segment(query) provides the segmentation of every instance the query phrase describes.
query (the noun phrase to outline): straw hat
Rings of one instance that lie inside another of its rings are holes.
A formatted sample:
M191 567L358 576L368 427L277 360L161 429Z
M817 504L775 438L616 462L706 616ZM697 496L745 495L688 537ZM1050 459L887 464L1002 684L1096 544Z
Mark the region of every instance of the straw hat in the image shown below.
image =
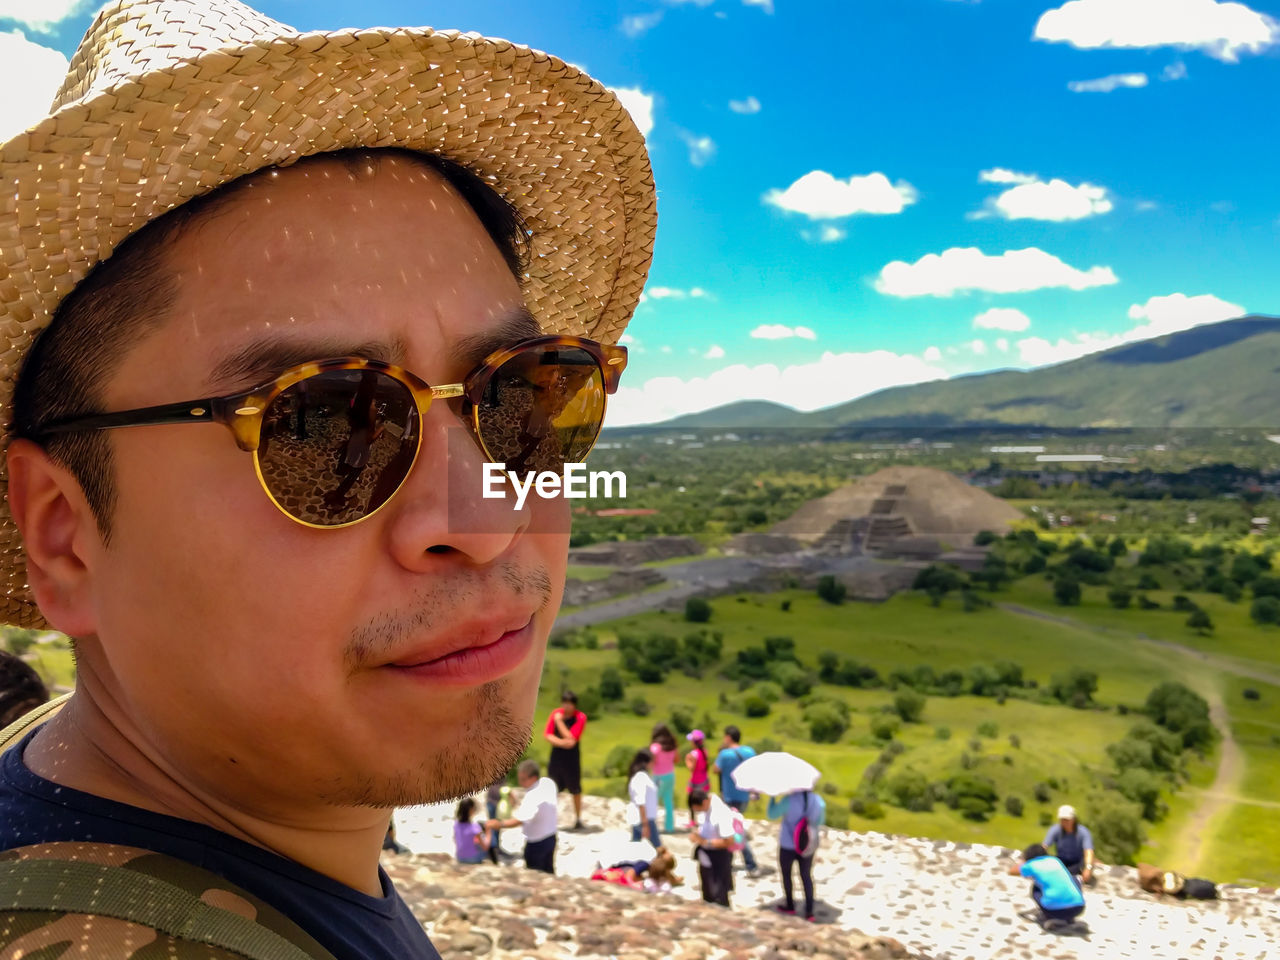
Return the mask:
M34 335L47 325L59 301L127 236L169 209L256 169L342 148L395 146L442 154L486 177L518 209L530 229L533 256L525 286L526 304L547 333L578 334L616 342L638 301L650 262L656 225L655 192L643 138L616 96L578 69L546 54L499 39L421 28L299 33L232 0L116 0L99 14L75 53L48 118L0 147L0 406L6 423L16 370ZM0 622L35 626L43 622L28 593L20 542L6 504L0 514Z

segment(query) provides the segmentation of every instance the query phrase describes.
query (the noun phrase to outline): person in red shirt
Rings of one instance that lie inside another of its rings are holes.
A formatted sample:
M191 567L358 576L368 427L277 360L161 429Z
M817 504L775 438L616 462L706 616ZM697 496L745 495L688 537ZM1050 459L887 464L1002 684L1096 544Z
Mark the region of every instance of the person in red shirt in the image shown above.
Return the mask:
M588 718L586 714L578 709L576 694L567 690L562 693L561 706L551 712L543 736L552 745L547 774L556 782L557 792L567 790L572 796L575 814L574 830L582 828L582 798L580 740Z

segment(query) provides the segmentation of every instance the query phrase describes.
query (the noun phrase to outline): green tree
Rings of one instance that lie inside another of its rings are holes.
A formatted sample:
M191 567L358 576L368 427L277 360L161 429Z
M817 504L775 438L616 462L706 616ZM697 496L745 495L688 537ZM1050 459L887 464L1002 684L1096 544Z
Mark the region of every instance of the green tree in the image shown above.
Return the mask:
M910 723L919 722L922 717L927 702L925 696L912 689L904 689L895 694L893 706L894 710L903 722Z
M890 802L904 809L920 812L932 810L932 795L929 781L923 773L912 769L904 769L893 775L887 783L887 791Z
M1141 819L1142 807L1115 791L1100 791L1090 796L1085 808L1098 855L1104 862L1120 864L1133 865L1138 851L1145 842L1146 838Z
M847 595L847 586L832 575L824 575L819 579L816 592L818 597L829 604L838 605L843 603Z
M1187 617L1186 625L1200 633L1205 634L1210 633L1214 630L1214 626L1208 613L1202 609L1198 608Z
M684 617L686 621L696 623L705 623L710 621L713 612L710 603L702 597L689 597L685 602Z
M757 693L748 693L743 700L743 706L745 714L749 717L756 718L767 716L771 710L770 703Z
M804 719L808 725L811 739L818 743L837 743L848 727L848 717L840 711L834 703L827 701L821 701L807 708L804 713Z
M1261 625L1275 624L1280 623L1280 599L1268 596L1264 596L1254 600L1250 607L1250 617L1257 623Z
M625 687L620 672L614 667L610 666L605 668L601 671L598 687L601 698L607 702L614 702L621 701L625 694Z
M1073 667L1064 673L1056 674L1051 677L1049 688L1050 694L1061 702L1079 708L1088 705L1097 689L1098 677L1097 672L1078 667Z
M1126 555L1128 551L1128 547L1123 537L1117 535L1108 543L1108 553L1113 558L1118 558Z
M1066 576L1059 575L1054 584L1054 598L1059 605L1068 606L1076 605L1080 603L1082 591L1079 581Z
M1118 791L1126 798L1139 806L1142 818L1153 823L1160 817L1162 808L1160 797L1162 782L1160 778L1149 770L1140 768L1123 769L1119 774L1116 781Z
M1183 684L1175 681L1166 681L1150 691L1146 703L1146 711L1155 723L1181 736L1184 747L1197 748L1210 744L1214 736L1214 730L1210 721L1208 704L1203 697Z
M1130 590L1122 587L1114 587L1108 591L1108 601L1113 608L1118 609L1126 609L1130 607L1132 598L1132 594Z

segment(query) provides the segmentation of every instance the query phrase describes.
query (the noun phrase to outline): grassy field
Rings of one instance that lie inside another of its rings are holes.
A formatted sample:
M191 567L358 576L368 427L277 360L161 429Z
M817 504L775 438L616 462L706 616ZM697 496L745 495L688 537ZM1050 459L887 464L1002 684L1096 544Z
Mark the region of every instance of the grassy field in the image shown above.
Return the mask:
M1021 846L1041 835L1040 818L1061 802L1081 803L1109 764L1104 747L1122 738L1135 719L1117 708L1141 706L1152 687L1164 680L1178 680L1223 703L1245 763L1237 798L1209 823L1198 871L1221 880L1241 878L1280 882L1280 810L1252 803L1280 798L1280 689L1221 671L1192 653L1177 653L1140 638L1163 639L1277 673L1280 656L1268 651L1280 631L1262 632L1247 621L1247 607L1196 595L1218 626L1216 636L1202 637L1184 626L1185 616L1167 611L1113 611L1100 590L1087 589L1081 607L1059 608L1037 578L1029 578L990 598L1040 612L1040 618L995 607L966 615L954 598L934 609L923 596L904 593L883 604L830 605L803 591L717 597L710 627L724 633L724 660L772 635L791 635L805 664L814 665L820 651L831 650L877 668L883 676L897 666L930 665L937 671L1011 659L1044 686L1053 674L1081 665L1099 673L1098 708L1084 711L1012 698L1002 705L987 697L930 697L921 723L906 725L897 736L905 748L888 773L917 768L935 781L960 770L961 753L969 753L972 772L992 778L1001 797L1017 794L1025 803L1023 817L1008 816L1002 804L990 820L977 824L938 804L931 813L914 813L886 805L884 819L850 818L852 828ZM892 700L890 691L818 686L819 693L842 698L852 710L851 727L837 744L811 744L797 704L784 698L767 717L752 720L724 706L739 696L736 685L710 671L701 680L675 673L660 685L629 684L623 703L642 695L654 709L646 718L612 707L593 719L582 745L589 789L615 794L622 784L597 775L615 745L644 746L653 721L667 718L672 704L688 704L718 731L731 721L742 728L747 743L768 737L805 756L822 769L836 804L845 806L883 746L870 735L869 724ZM1215 778L1217 753L1189 763L1187 785L1166 800L1170 812L1162 822L1148 826L1149 840L1141 855L1157 860L1170 852ZM539 707L549 711L562 684L582 689L595 684L600 669L618 659L614 650L550 650ZM655 612L612 622L597 629L604 649L622 632L662 631L680 636L693 628L677 614ZM1054 777L1060 783L1047 802L1036 803L1031 787ZM977 726L987 720L999 725L996 738L978 737ZM1246 687L1259 691L1258 700L1245 700ZM939 739L937 727L948 727L950 738Z

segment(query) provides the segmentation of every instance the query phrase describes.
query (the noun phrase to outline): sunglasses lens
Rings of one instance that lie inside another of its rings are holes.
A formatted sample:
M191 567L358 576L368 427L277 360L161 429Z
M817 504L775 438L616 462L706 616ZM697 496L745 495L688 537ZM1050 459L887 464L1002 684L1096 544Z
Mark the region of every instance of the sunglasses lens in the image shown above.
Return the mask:
M478 433L487 453L496 462L504 462L510 471L560 471L565 463L581 462L593 446L602 424L605 406L605 391L600 367L594 356L580 347L537 346L515 355L493 373L476 408Z
M264 486L284 511L307 524L330 526L353 522L373 512L397 490L409 472L418 448L419 426L416 406L409 388L387 374L367 369L326 371L293 384L273 400L264 413L257 459Z

